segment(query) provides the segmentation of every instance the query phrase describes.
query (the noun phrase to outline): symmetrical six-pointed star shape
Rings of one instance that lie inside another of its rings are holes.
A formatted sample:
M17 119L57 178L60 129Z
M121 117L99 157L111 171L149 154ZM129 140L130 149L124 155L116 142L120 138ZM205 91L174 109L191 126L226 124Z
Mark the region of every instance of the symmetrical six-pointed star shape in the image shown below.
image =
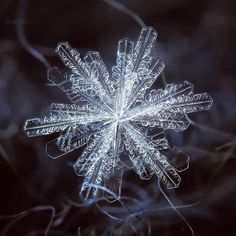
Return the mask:
M85 177L80 194L84 199L94 198L98 190L93 185L102 185L119 195L120 193L123 171L125 167L133 168L142 179L149 179L154 174L169 188L177 188L181 180L178 173L188 168L189 157L175 147L170 147L163 131L171 129L178 132L186 129L189 125L187 114L210 109L213 100L207 93L193 94L193 85L187 81L180 84L169 84L163 89L151 90L151 86L162 71L165 65L160 58L150 55L158 33L152 27L142 29L136 44L126 38L119 41L118 46L116 65L112 68L112 75L109 75L108 71L98 52L89 51L82 62L79 52L66 42L59 43L55 51L64 63L71 71L65 72L56 67L49 69L48 74L49 81L64 91L67 95L72 104L51 104L49 115L43 118L38 118L27 120L24 127L26 134L30 137L60 132L59 137L47 143L46 152L51 158L57 158L75 150L82 146L87 145L83 152L74 165L74 169L78 175Z

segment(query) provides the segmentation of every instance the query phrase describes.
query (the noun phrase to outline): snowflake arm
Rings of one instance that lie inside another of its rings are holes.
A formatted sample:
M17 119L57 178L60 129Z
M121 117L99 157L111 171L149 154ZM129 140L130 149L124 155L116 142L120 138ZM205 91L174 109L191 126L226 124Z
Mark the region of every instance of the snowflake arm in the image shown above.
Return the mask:
M113 99L112 94L114 94L114 85L110 79L109 78L109 74L107 69L99 53L97 52L91 51L86 54L86 55L84 59L91 71L90 76L93 85L98 91L103 100L111 106L112 108L113 104Z
M37 136L46 135L62 131L63 130L64 130L70 125L76 124L78 121L77 119L69 117L62 119L58 119L58 117L56 116L49 116L51 117L37 118L27 120L24 126L24 128L25 132L28 137L33 137Z
M95 93L100 100L101 104L111 111L110 107L106 104L113 102L112 101L111 95L106 83L108 81L107 77L109 76L108 72L98 52L88 52L84 58L84 62L80 59L80 55L78 51L70 46L67 42L63 42L58 44L56 51L60 57L64 64L70 68L74 74L78 75L79 79L82 79L85 83L89 82L92 86L90 89Z
M52 158L55 159L59 157L63 156L73 151L78 148L79 148L87 144L90 139L91 135L95 134L96 131L78 129L71 126L69 126L65 132L61 132L60 136L48 142L46 146L46 154Z
M128 111L127 119L140 123L145 126L157 126L165 130L169 129L173 129L176 131L182 131L186 129L189 125L189 121L186 113L190 113L207 110L211 107L212 103L212 99L209 95L205 93L199 94L193 94L193 88L192 84L187 81L185 81L181 84L176 85L172 84L168 84L165 89L153 90L147 95L147 100L144 102L145 104L135 108Z
M24 128L25 132L26 132L27 136L31 137L43 135L47 135L53 133L59 132L64 130L70 126L77 126L80 124L87 125L93 123L99 122L103 122L110 119L109 113L98 111L100 112L95 114L91 113L84 114L83 109L88 110L86 106L79 108L74 105L56 104L52 104L50 108L50 114L48 117L31 119L26 121ZM78 109L75 112L74 108Z
M93 188L89 185L94 184L101 185L103 181L106 187L111 184L107 181L111 176L114 177L114 168L118 165L113 162L119 162L119 159L114 154L109 152L110 150L114 151L112 144L114 141L114 125L112 125L98 134L97 133L92 141L86 148L80 157L74 165L74 168L77 174L81 176L85 176L85 178L81 190L80 194L85 200L89 199L94 198L97 190ZM122 176L122 172L123 171L119 170L119 175L115 176L115 180L112 181L116 186L116 191L120 189L121 180Z
M128 124L127 126L126 124L126 135L128 135L129 139L132 140L137 153L138 153L140 161L141 171L137 170L137 173L139 173L142 179L143 175L148 178L154 173L155 173L168 188L177 188L181 180L180 176L178 174L174 168L170 165L166 159L166 157L160 153L152 142L145 136L136 129L132 125ZM136 167L140 165L135 164ZM134 160L135 157L130 160Z
M113 69L113 77L118 81L118 93L120 96L120 101L123 103L122 108L127 110L134 103L142 100L147 89L150 88L153 83L158 76L164 68L164 64L160 58L152 57L149 55L150 53L157 35L156 31L151 27L142 29L139 39L134 47L134 42L127 39L120 40L118 45L117 64Z
M126 38L119 41L118 45L116 65L112 69L112 76L116 84L117 89L116 90L116 109L117 111L120 107L121 109L120 110L124 109L125 99L127 95L131 89L130 87L133 83L130 83L130 76L129 76L132 71L133 66L132 63L132 59L133 49L134 43L128 39L127 40Z
M127 102L126 109L128 110L133 104L135 102L141 101L143 98L145 93L151 86L164 68L164 64L160 58L151 57L150 54L155 41L157 36L157 32L151 27L143 28L135 47L132 59L133 63L133 68L132 72L133 72L132 88L128 97L127 98Z

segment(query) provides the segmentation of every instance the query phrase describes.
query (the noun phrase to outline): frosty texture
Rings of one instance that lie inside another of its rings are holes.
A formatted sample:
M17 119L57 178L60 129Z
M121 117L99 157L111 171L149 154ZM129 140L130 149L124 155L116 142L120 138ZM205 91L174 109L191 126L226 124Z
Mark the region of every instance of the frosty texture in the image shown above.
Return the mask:
M109 75L108 71L98 52L88 52L82 61L78 51L65 42L59 43L55 51L63 62L70 70L65 72L55 67L48 70L48 80L65 92L72 104L59 104L53 103L50 107L50 112L46 117L27 120L24 127L27 136L31 137L59 132L59 137L49 142L46 147L46 153L53 158L57 158L85 145L87 145L83 152L74 165L74 169L79 176L85 176L80 195L85 199L93 198L98 190L93 185L102 185L114 192L119 196L122 182L122 174L125 167L133 168L142 179L150 179L154 173L169 189L178 187L181 179L178 173L188 168L189 157L175 147L171 147L165 137L163 130L171 129L178 132L186 129L190 125L186 114L210 109L213 100L207 93L193 94L193 85L187 81L180 84L168 84L164 89L150 90L152 85L165 66L160 58L150 55L157 36L156 32L152 27L143 28L136 43L126 38L119 41L118 45L116 65L112 69L112 75ZM108 200L112 200L109 196L105 196Z

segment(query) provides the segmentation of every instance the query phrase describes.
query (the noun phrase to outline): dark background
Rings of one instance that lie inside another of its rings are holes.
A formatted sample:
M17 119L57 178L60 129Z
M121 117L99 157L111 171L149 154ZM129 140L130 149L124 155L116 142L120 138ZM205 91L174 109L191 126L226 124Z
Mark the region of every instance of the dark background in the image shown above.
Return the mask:
M47 157L44 151L45 143L54 137L27 138L22 129L25 120L43 115L52 102L68 102L66 97L59 89L49 86L46 77L47 65L64 67L53 51L59 41L67 41L84 55L87 50L95 50L100 52L107 66L111 68L115 61L117 42L120 38L127 37L135 40L140 32L140 26L130 15L115 8L101 0L33 0L29 1L0 0L0 229L1 235L43 235L54 210L60 215L55 216L48 235L192 235L189 227L173 209L160 192L155 178L147 182L139 180L135 173L129 171L124 175L122 195L139 200L138 204L132 200L124 200L125 207L118 203L110 204L103 202L86 204L79 199L78 194L82 179L76 176L71 166L79 155L78 151L56 161ZM120 3L139 15L146 25L153 26L159 33L155 53L162 57L166 64L165 77L168 83L177 83L187 79L194 84L196 92L208 92L215 101L210 111L192 115L191 119L197 123L181 134L168 133L172 143L186 151L191 157L190 169L181 174L182 180L180 187L174 191L164 190L174 205L179 206L178 210L187 220L197 235L236 235L235 225L236 213L236 169L235 150L236 114L235 105L236 87L235 76L236 68L235 59L236 25L235 0L200 0L196 1L180 0L139 0L127 1L121 0ZM139 217L130 217L129 222L137 229L136 233L124 220L133 212L146 211ZM120 219L111 218L106 212Z

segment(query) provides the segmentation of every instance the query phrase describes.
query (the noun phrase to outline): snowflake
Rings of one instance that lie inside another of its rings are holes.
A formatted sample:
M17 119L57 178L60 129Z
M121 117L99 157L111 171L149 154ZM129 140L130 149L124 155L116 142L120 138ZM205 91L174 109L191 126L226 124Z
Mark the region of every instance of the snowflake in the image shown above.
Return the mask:
M188 168L189 157L177 148L169 145L164 130L174 130L178 132L185 130L190 124L187 114L210 109L213 100L207 93L193 94L193 85L187 81L180 84L167 84L165 89L150 90L152 85L165 66L160 58L150 55L157 36L156 32L151 26L142 29L136 44L126 38L119 40L116 64L112 69L111 77L98 52L91 51L87 53L82 62L79 52L66 42L59 43L55 51L66 66L70 68L70 72L65 72L55 67L48 70L48 80L66 93L72 104L51 104L49 115L43 118L38 118L27 120L24 127L27 136L32 137L60 132L60 136L46 144L46 153L53 158L58 158L82 146L87 145L83 152L74 165L75 172L80 176L84 176L84 181L81 188L80 194L83 199L93 199L98 190L93 185L103 186L120 195L123 170L128 167L134 169L141 179L150 179L154 173L168 188L178 188L181 179L178 173ZM107 200L113 199L106 195Z

